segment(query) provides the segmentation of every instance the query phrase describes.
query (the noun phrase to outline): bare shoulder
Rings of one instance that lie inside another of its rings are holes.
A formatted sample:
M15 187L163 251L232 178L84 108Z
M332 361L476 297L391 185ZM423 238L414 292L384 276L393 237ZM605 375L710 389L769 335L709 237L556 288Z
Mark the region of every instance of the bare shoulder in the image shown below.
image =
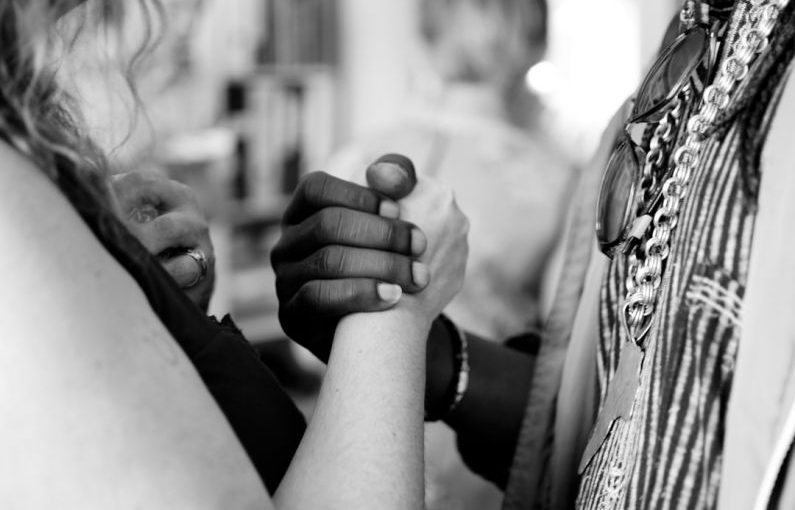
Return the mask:
M56 499L64 507L101 508L223 508L229 500L245 507L263 505L264 491L247 457L189 361L153 313L139 287L102 246L54 184L31 163L0 142L0 268L3 284L0 306L0 415L9 417L0 436L0 500L19 502L21 507L44 507Z
M36 227L37 223L43 225L42 220L48 218L53 219L51 212L62 206L68 205L51 181L30 161L5 143L0 140L0 199L0 220L4 224L3 233L9 233L14 221L20 221L19 229Z
M125 301L136 301L135 286L131 279L102 247L68 201L49 178L32 163L7 145L0 143L0 231L3 241L0 251L0 269L7 277L4 282L7 292L0 294L0 304L13 307L21 312L23 303L44 299L55 305L69 309L77 303L90 304L82 299L105 287L114 287L118 289L117 295Z

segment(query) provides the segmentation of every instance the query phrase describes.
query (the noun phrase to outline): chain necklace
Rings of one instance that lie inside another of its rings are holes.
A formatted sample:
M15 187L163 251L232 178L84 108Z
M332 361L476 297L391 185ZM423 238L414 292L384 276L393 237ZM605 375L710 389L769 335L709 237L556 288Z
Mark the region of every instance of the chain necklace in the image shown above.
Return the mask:
M618 366L609 383L605 398L580 463L579 472L583 473L594 456L606 439L614 423L620 419L628 420L640 382L640 371L646 347L645 339L652 326L666 261L670 253L672 233L676 227L692 176L699 164L708 140L708 136L720 115L731 105L738 87L749 74L749 70L758 55L767 48L769 36L774 28L779 14L790 0L744 0L735 7L725 38L725 46L718 60L719 69L712 83L704 89L700 102L685 126L684 140L673 153L670 164L674 171L662 184L662 203L655 213L642 216L635 221L630 236L643 241L651 228L651 233L645 243L633 249L628 258L628 277L626 281L626 295L620 311L620 318L629 339L622 345ZM661 151L669 148L688 97L680 96L670 115L666 115L657 127L650 141L650 152L655 154L647 157L643 175L644 182L655 175L651 169L654 164L665 164L665 154ZM698 2L686 0L679 16L684 24L695 23L700 14Z
M707 141L705 135L712 127L721 112L727 109L733 99L732 95L738 83L745 79L756 56L767 47L769 35L774 27L779 13L789 0L748 0L738 5L727 36L727 47L715 80L704 90L700 107L687 123L685 140L673 155L674 172L664 183L662 189L663 199L661 207L646 221L653 226L652 235L643 248L643 261L633 254L629 262L629 277L626 283L627 293L621 312L622 320L631 340L642 348L643 340L651 326L663 273L663 265L670 252L671 235L677 224L679 213L694 171L698 165Z

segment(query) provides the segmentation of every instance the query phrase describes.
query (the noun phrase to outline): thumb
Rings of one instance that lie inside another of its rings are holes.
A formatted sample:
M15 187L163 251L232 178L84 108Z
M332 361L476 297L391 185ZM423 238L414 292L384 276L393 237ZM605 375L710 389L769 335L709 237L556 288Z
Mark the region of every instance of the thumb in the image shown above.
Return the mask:
M400 200L412 192L417 183L416 171L412 162L409 158L398 154L386 154L378 159L367 168L366 177L368 185L374 190L393 200Z

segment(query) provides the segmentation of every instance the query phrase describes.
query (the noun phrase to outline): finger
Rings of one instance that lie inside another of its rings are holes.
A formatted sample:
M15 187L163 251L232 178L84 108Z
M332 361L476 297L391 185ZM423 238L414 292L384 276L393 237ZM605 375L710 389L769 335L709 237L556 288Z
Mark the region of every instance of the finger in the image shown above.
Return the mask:
M330 207L340 207L373 214L380 214L386 217L396 218L399 213L399 207L394 202L385 199L373 190L332 176L323 172L314 172L309 174L300 182L293 199L285 211L283 219L285 224L297 224L321 210Z
M166 251L185 249L200 245L208 238L207 224L200 218L193 214L185 212L171 212L160 216L151 222L141 225L139 229L139 238L151 253L160 254Z
M161 261L164 268L177 283L181 288L186 289L193 288L201 279L201 268L195 259L185 254L179 254Z
M420 255L424 250L427 242L424 234L412 224L404 221L385 218L375 215L337 207L330 207L321 210L300 224L283 229L282 237L272 253L272 263L277 264L286 260L300 260L321 248L330 245L340 245L388 251L405 255Z
M215 274L215 263L214 250L210 239L206 238L201 244L190 249L202 252L207 260L206 271L203 277L192 281L187 279L187 275L183 276L184 280L178 280L178 283L185 282L180 285L191 300L206 312L214 290ZM194 278L201 273L202 268L198 262L191 257L194 263L194 267L191 273ZM183 253L177 253L177 255L186 255ZM166 270L170 269L166 266Z
M314 280L306 283L295 294L280 310L280 318L283 323L293 323L297 322L294 317L305 317L308 310L321 319L326 318L339 317L352 313L374 312L389 309L400 300L402 293L399 286L367 279L344 279L340 280Z
M148 204L155 206L159 211L164 212L185 208L198 208L196 198L191 188L183 184L165 177L153 174L125 173L114 175L111 180L114 191L124 211L129 213L133 208Z
M394 200L400 200L411 193L417 182L416 172L412 161L407 157L397 154L385 154L369 166L366 173L367 182L370 187L380 193Z
M375 250L347 247L335 245L326 247L313 253L302 261L286 264L280 268L276 285L277 295L281 301L292 295L308 281L340 279L365 278L399 285L407 293L414 294L426 287L430 280L427 266L406 256Z

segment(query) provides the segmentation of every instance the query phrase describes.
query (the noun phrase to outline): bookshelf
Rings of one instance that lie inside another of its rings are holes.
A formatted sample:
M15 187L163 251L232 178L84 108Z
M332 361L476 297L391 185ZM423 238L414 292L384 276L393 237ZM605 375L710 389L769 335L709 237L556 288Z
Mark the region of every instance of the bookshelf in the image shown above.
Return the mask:
M277 319L278 303L275 294L274 277L269 261L270 250L278 238L281 215L300 178L309 171L319 169L333 149L336 112L337 62L337 2L333 0L267 0L259 3L258 15L262 21L260 34L248 69L229 80L225 92L226 107L222 122L230 126L237 136L230 205L226 216L230 229L230 283L228 291L231 313L251 341L257 343L284 337Z

